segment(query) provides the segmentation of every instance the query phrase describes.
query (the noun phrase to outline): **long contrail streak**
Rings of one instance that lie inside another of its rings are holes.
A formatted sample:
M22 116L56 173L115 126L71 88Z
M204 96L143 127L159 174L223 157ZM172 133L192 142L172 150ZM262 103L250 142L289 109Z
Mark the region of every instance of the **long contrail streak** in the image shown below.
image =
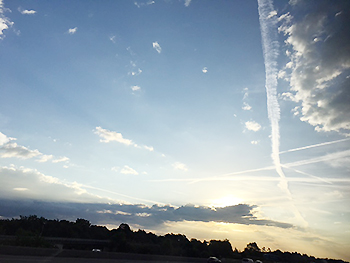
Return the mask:
M258 7L259 17L262 39L262 44L265 66L266 81L265 85L267 96L268 117L271 125L271 132L272 152L271 156L276 170L280 177L279 187L286 192L289 199L292 200L292 196L288 187L288 182L281 166L279 153L280 137L279 129L280 109L277 98L277 82L278 76L277 61L279 46L277 39L277 14L273 7L273 4L271 0L258 0ZM301 222L306 223L297 209L294 204L292 204L295 215Z
M323 146L337 143L341 142L348 141L350 140L350 138L345 138L347 139L342 139L334 141L321 143L307 146L291 149L284 151L279 152L279 154L282 154L290 152L298 151L312 148L319 147Z
M285 176L281 167L279 152L279 144L280 136L279 131L280 109L277 99L277 77L278 73L277 66L277 61L279 45L277 41L277 29L276 31L277 18L274 11L272 1L268 0L258 0L258 4L259 18L261 30L263 52L265 64L266 81L265 85L267 96L268 117L270 121L272 131L271 132L272 152L271 156L277 172L281 178L280 187L282 188L290 194Z

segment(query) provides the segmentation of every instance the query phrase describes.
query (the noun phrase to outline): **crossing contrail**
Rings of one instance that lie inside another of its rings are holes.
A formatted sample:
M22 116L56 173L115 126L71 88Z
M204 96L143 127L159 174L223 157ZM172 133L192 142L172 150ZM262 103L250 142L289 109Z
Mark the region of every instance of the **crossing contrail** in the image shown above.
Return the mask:
M278 185L283 191L285 191L289 199L292 200L292 196L288 186L288 182L282 168L280 161L279 149L280 143L279 123L280 117L280 109L277 98L277 87L278 79L277 59L279 52L279 45L277 39L277 13L274 9L272 0L258 0L258 7L260 27L261 28L262 44L264 58L266 79L265 84L267 99L268 117L270 121L271 129L272 155L271 155L276 171L280 177L280 181ZM292 205L295 215L303 224L307 224L293 203Z
M347 139L342 139L334 141L321 143L307 146L296 148L284 151L279 152L279 154L282 154L290 152L298 151L312 148L317 147L333 144L346 141L350 140L350 138L345 138Z

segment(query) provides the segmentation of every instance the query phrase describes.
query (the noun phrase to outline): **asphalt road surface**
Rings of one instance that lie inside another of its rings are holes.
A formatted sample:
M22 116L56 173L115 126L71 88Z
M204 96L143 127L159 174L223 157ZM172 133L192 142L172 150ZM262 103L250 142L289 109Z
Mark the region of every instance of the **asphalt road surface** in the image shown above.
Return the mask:
M77 258L55 257L47 257L25 256L2 255L1 255L0 256L0 262L3 263L168 263L166 262L173 263L191 263L191 261L183 261L179 262L173 261L151 261L133 260L111 259L103 259L81 258Z

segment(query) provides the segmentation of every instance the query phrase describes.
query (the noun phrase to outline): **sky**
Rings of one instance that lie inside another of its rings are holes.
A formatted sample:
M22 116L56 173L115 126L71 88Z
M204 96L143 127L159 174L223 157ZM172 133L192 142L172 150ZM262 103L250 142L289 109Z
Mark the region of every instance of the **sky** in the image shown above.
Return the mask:
M34 214L51 219L68 219L84 218L95 224L116 228L122 223L128 223L133 230L143 229L157 234L178 233L202 240L229 239L233 247L243 250L248 243L255 242L261 247L304 253L315 256L350 260L350 13L350 2L346 0L237 1L209 0L99 1L77 1L0 0L0 217L8 218Z

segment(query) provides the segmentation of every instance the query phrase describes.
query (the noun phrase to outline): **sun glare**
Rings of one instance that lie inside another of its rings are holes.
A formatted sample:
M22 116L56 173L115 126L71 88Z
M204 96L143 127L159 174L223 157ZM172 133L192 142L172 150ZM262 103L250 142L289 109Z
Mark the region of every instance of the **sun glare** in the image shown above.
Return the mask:
M237 205L241 203L242 203L243 199L230 195L226 196L225 196L218 199L211 200L211 202L210 206L213 207L225 207L230 206Z

